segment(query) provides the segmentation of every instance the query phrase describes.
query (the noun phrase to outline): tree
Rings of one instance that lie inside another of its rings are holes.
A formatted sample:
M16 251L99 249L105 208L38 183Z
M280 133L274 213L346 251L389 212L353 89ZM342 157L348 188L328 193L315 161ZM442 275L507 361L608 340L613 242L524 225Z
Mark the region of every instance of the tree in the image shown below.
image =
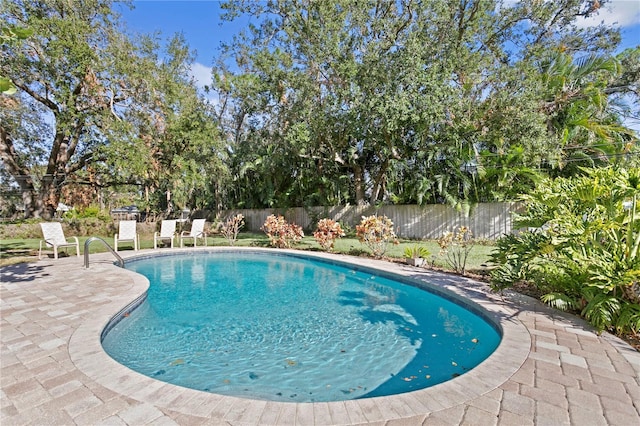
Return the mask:
M232 140L237 182L248 178L266 185L252 188L253 196L240 188L233 190L254 206L304 205L337 200L356 203L401 202L445 202L462 207L476 202L509 199L534 186L544 165L557 165L564 156L559 143L563 134L550 125L551 113L543 108L548 91L540 78L540 63L552 52L561 50L572 58L575 51L607 58L619 40L619 31L613 27L578 28L576 21L596 14L605 1L569 0L550 2L527 0L516 3L480 0L459 0L446 2L376 1L300 2L273 0L262 2L225 2L228 20L243 13L253 16L257 22L227 47L226 54L238 64L235 73L225 67L218 68L216 89L224 100L220 115ZM590 114L600 129L615 127L610 114ZM251 151L250 161L242 155Z
M148 60L140 64L146 83L146 89L136 100L142 104L122 111L123 121L109 133L110 140L119 141L100 148L105 158L103 175L110 175L110 182L124 182L138 186L144 193L142 203L149 212L171 214L176 208L219 208L221 202L216 192L218 183L225 174L224 159L217 123L212 108L204 99L188 76L189 65L194 61L182 35L176 35L169 40L165 51L161 50L156 39L144 39L150 56Z
M295 185L306 182L306 188L320 188L321 192L312 195L316 202L339 197L346 191L328 191L327 183L337 177L350 187L348 200L358 203L382 199L388 171L398 156L398 147L411 131L406 125L412 116L428 117L442 108L437 98L442 86L428 85L425 76L442 72L437 68L425 68L412 54L412 50L425 47L408 29L420 20L418 13L426 13L411 2L381 3L376 7L363 7L354 2L346 1L337 3L317 2L302 4L297 2L235 3L227 5L232 14L241 12L266 17L259 27L253 29L251 38L245 35L229 48L243 68L243 74L236 76L225 73L223 89L248 86L228 85L229 81L246 79L246 72L259 77L261 82L248 87L258 91L231 93L237 105L251 105L252 108L241 108L239 116L250 120L251 115L261 117L242 129L247 141L250 133L275 141L278 147L288 147L289 151L281 150L286 161L303 166L295 170ZM410 45L410 49L398 48L405 44ZM237 124L244 120L229 120ZM294 176L283 171L282 175Z
M550 133L555 135L562 150L558 166L559 170L566 169L568 164L572 175L579 166L601 166L622 160L625 153L629 152L633 145L629 143L636 139L633 131L623 126L617 114L611 109L607 91L621 74L621 64L615 57L590 55L574 59L563 51L551 51L546 59L542 61L540 66L544 92L541 107L547 118L547 123Z
M131 97L133 91L113 66L117 51L135 51L132 45L116 31L109 2L88 0L70 6L69 2L3 2L2 11L3 20L26 24L36 32L22 47L6 49L2 55L2 73L10 76L20 92L22 103L35 103L49 115L53 130L52 135L41 137L31 134L32 140L20 140L16 123L10 128L3 119L0 137L0 150L5 166L21 188L25 205L25 216L51 216L57 205L61 188L67 179L80 170L93 158L97 146L107 142L97 129L118 120L118 105ZM38 173L25 162L19 151L21 147L30 143L48 151L42 171Z
M187 77L188 52L182 39L174 39L161 58L157 40L143 35L135 43L123 33L111 0L46 1L13 0L1 3L0 12L3 20L12 25L22 25L32 29L34 34L22 43L5 46L0 57L2 74L10 77L18 89L15 102L3 109L0 127L0 154L6 170L20 187L25 207L25 216L50 217L57 206L63 186L80 179L89 164L98 175L91 185L104 186L131 184L153 191L167 187L206 187L210 182L193 185L193 179L207 179L200 171L193 156L196 151L206 155L208 151L190 144L195 133L187 127L196 120L199 146L207 140L216 140L205 106ZM178 190L185 202L197 194ZM29 108L37 108L36 118L26 115ZM168 169L173 173L162 182ZM160 135L162 144L157 144L155 138ZM210 164L219 164L213 155Z

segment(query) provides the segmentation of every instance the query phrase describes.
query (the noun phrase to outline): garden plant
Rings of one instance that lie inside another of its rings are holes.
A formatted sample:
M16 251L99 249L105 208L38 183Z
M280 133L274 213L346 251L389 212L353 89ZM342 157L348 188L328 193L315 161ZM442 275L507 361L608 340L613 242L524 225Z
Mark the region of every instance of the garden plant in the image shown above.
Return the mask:
M289 248L294 244L300 241L304 237L304 233L302 229L299 225L288 223L284 217L280 215L276 216L272 214L267 217L261 229L263 230L268 237L272 246L279 248Z
M495 290L508 288L519 282L524 281L536 287L543 295L541 300L554 307L579 313L600 331L609 330L619 333L638 333L640 329L640 295L638 285L640 277L640 218L637 204L640 193L640 169L611 168L585 170L582 176L543 180L534 192L522 198L526 204L526 211L516 219L516 225L527 230L517 235L508 235L499 240L492 260L499 265L491 274L492 284Z
M333 251L335 240L346 235L338 221L326 218L318 221L317 228L313 235L316 241L324 251Z
M244 217L242 214L238 214L227 219L221 230L222 234L227 240L230 246L234 246L241 228L244 226Z
M385 254L389 244L398 244L398 240L394 230L394 224L388 217L373 215L367 217L363 216L360 224L356 226L356 235L360 242L369 248L372 252L375 258L382 258Z
M467 260L474 243L472 230L465 226L460 226L457 230L445 232L438 240L440 248L440 255L444 257L448 265L457 273L465 275Z

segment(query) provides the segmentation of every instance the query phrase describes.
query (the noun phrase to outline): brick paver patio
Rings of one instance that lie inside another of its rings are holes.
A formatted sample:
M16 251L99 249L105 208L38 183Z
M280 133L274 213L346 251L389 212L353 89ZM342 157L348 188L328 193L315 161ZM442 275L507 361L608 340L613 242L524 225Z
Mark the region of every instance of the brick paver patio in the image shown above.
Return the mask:
M2 268L0 341L1 425L349 425L356 424L401 425L640 425L640 354L624 342L607 334L599 336L580 319L549 309L527 297L511 293L502 297L490 293L485 284L458 277L367 259L332 256L427 281L446 288L483 306L502 326L505 335L499 349L486 361L471 371L451 381L423 390L395 396L327 403L283 403L232 398L178 387L140 375L117 363L105 354L100 345L100 333L111 317L146 290L147 279L113 265L111 254L91 255L91 268L85 269L80 258L49 259Z

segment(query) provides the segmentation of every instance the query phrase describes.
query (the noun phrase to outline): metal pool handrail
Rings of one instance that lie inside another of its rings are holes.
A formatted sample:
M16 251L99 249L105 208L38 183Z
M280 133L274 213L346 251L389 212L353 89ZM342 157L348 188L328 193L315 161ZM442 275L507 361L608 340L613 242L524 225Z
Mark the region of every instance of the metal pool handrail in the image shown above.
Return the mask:
M88 249L91 242L98 240L102 242L108 249L117 259L120 267L124 268L124 260L106 241L99 237L90 237L85 241L84 246L84 264L85 268L89 268L89 251Z

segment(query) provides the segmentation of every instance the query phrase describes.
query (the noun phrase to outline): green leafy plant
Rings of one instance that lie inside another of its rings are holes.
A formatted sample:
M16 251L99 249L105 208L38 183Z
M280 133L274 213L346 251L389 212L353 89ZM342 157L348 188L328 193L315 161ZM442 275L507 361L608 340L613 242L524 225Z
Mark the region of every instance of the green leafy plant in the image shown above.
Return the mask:
M525 281L537 287L543 294L542 301L558 309L574 311L580 314L600 331L607 330L623 333L640 331L640 216L637 203L640 192L640 168L609 167L600 169L585 169L582 176L543 181L532 193L523 197L527 210L515 218L515 225L526 230L515 236L507 236L500 239L491 260L499 265L491 274L492 287L497 290L507 288L520 281Z
M325 218L318 221L317 228L313 235L317 243L326 251L333 251L335 240L346 235L340 224L334 220Z
M431 254L425 247L416 245L409 247L405 248L404 253L405 260L407 264L415 266L423 266L425 262L425 258Z
M406 247L403 254L405 258L409 259L410 258L414 259L417 258L425 258L429 256L431 254L427 248L422 246L416 245L410 247Z
M26 39L33 34L33 29L12 25L0 27L0 42L3 44L16 44L21 41ZM12 95L17 92L17 88L11 79L4 75L0 75L0 92L4 95Z
M226 238L230 246L234 246L238 235L240 230L245 224L244 220L244 216L242 214L238 214L227 219L223 226L221 227L221 231L222 235Z
M474 244L472 231L467 226L460 226L457 230L445 232L437 241L440 248L440 256L443 256L448 265L457 273L464 275L466 272L466 265L469 254L472 249Z
M375 258L380 258L384 256L390 243L394 244L398 244L397 236L394 231L394 226L392 221L386 216L381 216L374 215L366 217L363 216L360 224L356 226L356 235L360 242L369 248L372 252Z
M262 227L261 228L268 237L272 246L280 248L288 248L300 241L304 237L304 233L302 229L299 225L288 223L283 216L270 215L266 219Z

